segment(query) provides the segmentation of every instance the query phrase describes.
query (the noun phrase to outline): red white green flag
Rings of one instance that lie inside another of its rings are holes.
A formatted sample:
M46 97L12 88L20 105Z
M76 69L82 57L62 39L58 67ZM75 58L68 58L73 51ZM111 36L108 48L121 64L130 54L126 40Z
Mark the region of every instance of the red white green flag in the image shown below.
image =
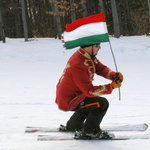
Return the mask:
M66 25L66 29L62 35L62 41L64 48L69 49L71 49L75 47L81 46L94 44L98 43L107 42L109 41L109 38L106 23L105 17L103 12L101 13L87 17L80 19L77 20L70 24L68 24Z

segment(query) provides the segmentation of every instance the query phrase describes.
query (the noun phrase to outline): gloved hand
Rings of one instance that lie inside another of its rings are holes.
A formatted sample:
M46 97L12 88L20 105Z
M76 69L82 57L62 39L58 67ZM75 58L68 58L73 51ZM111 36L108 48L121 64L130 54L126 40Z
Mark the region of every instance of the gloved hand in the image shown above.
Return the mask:
M119 88L121 85L121 81L120 80L116 81L115 80L113 81L112 82L110 85L112 89Z
M120 72L116 72L113 76L113 81L119 82L118 81L122 82L123 80L123 76Z
M123 80L123 76L120 72L116 72L113 76L113 80L111 84L110 85L112 89L117 88L119 88L120 87Z

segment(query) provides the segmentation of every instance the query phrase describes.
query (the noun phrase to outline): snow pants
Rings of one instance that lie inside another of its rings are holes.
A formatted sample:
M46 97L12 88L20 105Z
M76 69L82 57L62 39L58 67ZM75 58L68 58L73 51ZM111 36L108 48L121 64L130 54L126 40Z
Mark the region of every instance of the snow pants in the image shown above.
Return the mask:
M100 97L90 97L92 98L87 97L72 111L76 111L75 112L68 121L67 124L67 129L71 131L80 130L84 130L86 132L90 133L95 132L99 132L100 130L100 124L103 118L106 113L109 106L109 104L106 98Z

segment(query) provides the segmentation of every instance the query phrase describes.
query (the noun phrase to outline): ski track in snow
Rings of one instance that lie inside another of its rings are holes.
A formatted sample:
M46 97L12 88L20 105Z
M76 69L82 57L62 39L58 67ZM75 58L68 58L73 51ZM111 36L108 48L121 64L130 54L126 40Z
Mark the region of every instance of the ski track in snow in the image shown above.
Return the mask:
M24 39L11 39L7 38L5 43L0 42L0 150L47 150L51 149L64 150L80 150L84 148L88 150L92 149L113 150L149 150L150 144L149 139L139 139L123 141L44 141L37 141L37 136L39 133L28 134L24 132L26 126L42 126L57 127L61 124L65 124L73 112L66 112L60 111L55 103L55 95L56 85L70 56L78 49L76 48L65 51L62 47L61 41L56 39L48 38L42 38L28 42L24 42ZM118 91L116 88L111 95L104 96L109 100L110 105L107 113L103 120L102 125L131 124L145 123L150 124L150 76L150 37L142 36L132 36L130 37L122 37L118 39L112 37L110 38L119 71L123 73L124 79L121 89L121 102L119 99ZM108 43L102 43L97 58L103 63L108 66L113 70L115 70L114 64ZM95 75L93 85L106 84L111 81L102 78ZM140 134L150 134L150 129L149 129L143 133L137 133ZM126 132L124 133L116 133L119 134L137 134L131 132Z

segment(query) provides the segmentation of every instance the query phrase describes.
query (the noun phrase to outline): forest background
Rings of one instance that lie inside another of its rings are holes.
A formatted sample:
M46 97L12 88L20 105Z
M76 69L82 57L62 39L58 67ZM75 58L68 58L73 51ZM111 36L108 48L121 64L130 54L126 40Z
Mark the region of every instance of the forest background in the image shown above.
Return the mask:
M26 41L30 38L44 37L61 38L61 35L65 29L66 24L69 24L78 19L102 12L104 12L107 24L109 35L112 35L118 38L122 35L124 36L143 35L150 35L150 0L0 0L0 40L6 42L4 37L15 38L21 38L25 37Z

